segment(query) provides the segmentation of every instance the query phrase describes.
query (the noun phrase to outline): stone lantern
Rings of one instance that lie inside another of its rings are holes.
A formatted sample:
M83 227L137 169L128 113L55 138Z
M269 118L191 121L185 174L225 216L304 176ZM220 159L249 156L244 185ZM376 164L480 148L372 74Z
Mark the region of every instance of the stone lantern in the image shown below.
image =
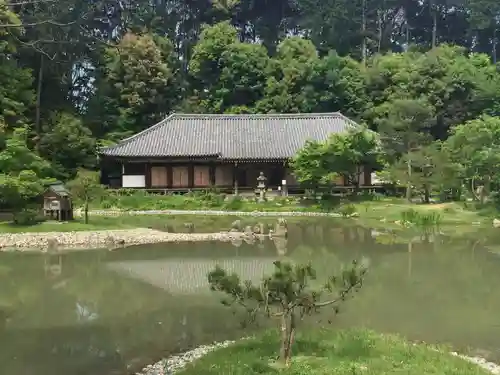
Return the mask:
M266 185L267 178L265 177L263 172L260 172L259 176L257 178L257 189L259 193L259 200L260 202L264 202L265 201Z

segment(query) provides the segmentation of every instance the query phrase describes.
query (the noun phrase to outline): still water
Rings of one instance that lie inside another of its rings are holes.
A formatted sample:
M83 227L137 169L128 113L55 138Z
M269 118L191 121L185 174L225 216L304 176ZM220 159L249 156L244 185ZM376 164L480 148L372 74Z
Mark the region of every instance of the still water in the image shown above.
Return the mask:
M384 332L396 332L415 340L452 344L456 349L500 360L500 245L500 230L489 230L467 237L454 238L413 233L394 236L329 220L309 220L289 225L288 238L254 243L190 243L132 247L113 251L95 250L57 254L0 253L0 373L7 375L88 375L129 374L166 355L216 340L235 338L244 334L240 325L241 316L220 305L206 285L206 274L217 264L241 274L243 278L257 280L272 269L272 261L282 257L302 261L311 260L320 274L331 274L340 264L365 257L370 262L370 271L361 293L342 307L333 324L340 327L364 326Z

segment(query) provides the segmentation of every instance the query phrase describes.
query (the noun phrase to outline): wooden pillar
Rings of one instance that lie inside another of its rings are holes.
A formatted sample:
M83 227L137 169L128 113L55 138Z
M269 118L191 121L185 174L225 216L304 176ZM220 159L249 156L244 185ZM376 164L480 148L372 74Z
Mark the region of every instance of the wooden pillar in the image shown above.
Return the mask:
M371 168L367 167L365 167L363 168L364 174L364 185L366 186L370 186L372 185L371 176L371 172L372 174Z
M146 163L145 166L145 188L149 189L151 186L152 181L151 180L151 165L150 163Z
M216 167L214 163L210 163L209 168L209 180L210 186L215 186L216 180L215 182L216 176Z
M173 184L173 173L172 166L171 164L167 164L166 166L167 172L166 170L167 176L167 188L172 188Z
M194 166L192 163L188 165L188 186L189 188L193 188L194 186Z
M239 194L238 189L238 164L236 163L234 163L233 168L233 179L234 195L238 195Z
M123 175L125 175L125 165L122 161L121 166L121 170L120 181L120 185L119 183L120 188L123 188Z
M99 165L100 179L99 183L102 185L109 185L108 173L108 169L105 162L104 162L102 158L100 158L99 161Z

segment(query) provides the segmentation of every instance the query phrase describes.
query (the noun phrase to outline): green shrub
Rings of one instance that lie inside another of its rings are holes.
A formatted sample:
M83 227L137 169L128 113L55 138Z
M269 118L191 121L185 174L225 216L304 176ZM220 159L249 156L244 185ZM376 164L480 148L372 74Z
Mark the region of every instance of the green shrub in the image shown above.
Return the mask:
M321 210L328 211L328 212L333 210L339 206L341 202L341 198L338 196L332 195L334 194L323 194L320 199L319 201L319 205L321 209Z
M237 195L238 196L233 196L228 200L224 203L223 208L227 210L232 210L237 211L242 209L244 205L244 201L242 197Z
M15 225L34 225L41 222L45 220L45 219L41 214L39 210L32 208L27 208L19 212L13 214L13 221Z
M415 225L419 227L428 227L439 226L441 222L442 217L441 217L440 213L433 211L425 213L419 212L413 209L409 209L401 213L401 222L404 224L410 224Z
M343 217L349 217L353 215L356 211L356 209L354 205L350 204L346 204L346 205L341 206L338 211Z

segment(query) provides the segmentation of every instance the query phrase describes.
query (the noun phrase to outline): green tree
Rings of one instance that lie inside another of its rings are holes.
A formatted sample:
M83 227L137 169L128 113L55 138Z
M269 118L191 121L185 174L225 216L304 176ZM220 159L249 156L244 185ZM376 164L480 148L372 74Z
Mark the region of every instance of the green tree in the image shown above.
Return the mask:
M67 179L71 179L75 177L77 169L82 167L89 169L95 166L96 162L96 142L92 135L90 130L83 125L80 119L70 114L63 113L61 114L54 114L44 128L44 132L39 143L39 148L41 155L51 162L54 169L57 173L57 178Z
M451 151L455 161L463 166L464 174L468 187L475 198L480 200L483 203L488 194L491 190L491 184L499 185L500 181L500 117L494 117L485 115L477 119L469 121L452 129L450 136L446 142L447 146ZM477 189L478 185L482 186L478 194Z
M199 106L201 111L212 113L237 112L248 112L254 107L256 102L263 97L269 62L269 57L265 48L259 44L243 43L238 41L236 29L227 22L223 22L204 29L198 42L194 49L192 58L189 65L189 72L192 79L192 93L194 102L190 106Z
M360 119L368 107L371 101L365 89L365 84L364 71L360 63L349 57L341 57L336 52L331 52L314 65L311 80L316 98L316 106L313 112L332 112L339 111L343 114L354 120Z
M280 362L286 366L290 364L293 344L299 319L318 312L321 308L328 307L333 308L334 312L338 312L338 307L348 296L361 287L367 268L353 261L352 266L341 270L340 274L328 277L326 283L321 286L316 282L316 273L311 265L293 265L287 262L274 261L275 271L269 277L265 277L259 285L253 285L251 281L242 282L237 274L229 274L224 270L218 267L207 276L212 290L225 293L229 297L221 301L226 305L240 305L247 310L250 320L254 320L259 312L269 317L280 319L281 344L279 354Z
M496 64L498 56L498 29L500 21L500 3L494 0L470 0L468 5L469 5L471 16L471 26L474 31L489 34L491 42L491 55L493 63Z
M272 60L269 66L268 77L265 90L265 96L257 105L258 112L290 113L311 112L317 107L317 97L312 81L319 59L317 51L311 41L297 37L292 37L284 40L278 45L276 55Z
M0 150L0 200L1 204L13 210L14 214L14 220L19 222L19 217L23 214L40 195L44 190L45 183L50 181L51 169L49 163L44 160L34 153L26 145L27 133L26 129L19 128L14 130L12 134L2 136L5 140L5 144Z
M402 181L410 185L415 187L415 192L422 193L423 201L429 204L432 191L437 191L441 200L443 201L450 198L457 198L461 185L461 169L460 165L453 161L450 153L446 146L439 141L435 141L405 154L393 164L387 170L392 181L396 183Z
M340 176L344 178L349 184L359 186L359 170L360 166L373 167L377 165L379 156L379 140L375 133L367 130L354 130L344 134L333 133L326 142L310 141L302 148L292 160L291 165L299 183L306 187L314 190L323 185L329 186Z
M368 62L366 73L366 90L372 102L371 107L364 114L363 119L371 125L375 125L380 106L395 99L420 100L424 97L428 105L432 107L435 119L434 124L426 131L435 139L446 139L450 127L475 118L487 111L497 110L500 96L498 86L499 74L487 55L479 54L470 54L463 48L455 46L442 45L425 53L410 50L409 52L377 56Z
M8 29L0 27L0 123L4 123L8 128L12 129L13 127L26 125L28 112L34 100L34 93L32 90L32 80L31 71L20 66L16 58L17 48L16 38L22 34L23 30L20 19L7 5L5 0L0 0L0 25L5 24L15 25L12 29Z
M177 68L171 43L166 39L148 34L138 35L127 33L116 46L106 48L103 58L104 64L100 65L99 72L104 78L97 83L97 93L89 105L88 120L97 134L114 133L131 134L142 130L163 119L174 107L178 103L179 88L175 72Z
M193 49L193 53L189 63L188 70L191 80L192 93L203 110L219 112L224 110L221 96L227 96L227 94L217 92L223 88L219 82L224 66L222 60L224 55L226 60L231 59L231 56L227 54L230 48L238 43L238 32L229 22L225 21L216 24L212 26L205 26L202 31L198 42ZM231 75L228 71L225 75ZM239 64L241 68L244 65ZM239 59L240 55L235 58Z
M104 194L105 190L104 186L100 185L99 173L82 169L77 172L76 178L69 183L68 186L74 198L82 201L84 210L84 223L88 225L89 219L89 204L92 199L98 198Z
M397 169L403 170L403 173L398 173L399 177L405 180L399 180L406 185L406 198L411 202L412 194L411 186L413 178L412 174L413 168L413 155L425 145L430 143L431 139L428 130L433 124L435 120L432 106L429 105L425 98L416 100L410 99L397 99L384 103L377 108L377 116L376 121L380 133L385 155L389 163Z
M16 175L4 174L0 174L0 201L4 207L5 206L13 210L13 216L15 224L30 224L33 218L29 215L27 215L25 220L23 215L36 201L44 191L44 184L36 174L30 170L25 170Z
M13 176L17 175L23 171L28 170L32 171L41 179L51 177L52 171L49 163L31 150L29 148L27 144L28 132L25 128L16 128L11 134L7 133L4 149L0 149L0 173L8 174Z

